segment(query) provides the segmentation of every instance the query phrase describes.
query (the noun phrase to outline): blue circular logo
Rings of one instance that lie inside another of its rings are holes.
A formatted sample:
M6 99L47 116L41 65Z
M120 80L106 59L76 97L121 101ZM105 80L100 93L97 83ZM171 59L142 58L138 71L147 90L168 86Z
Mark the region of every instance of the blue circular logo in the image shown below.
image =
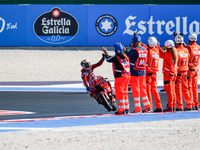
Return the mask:
M118 26L117 23L116 19L113 16L106 14L107 15L103 15L98 18L96 22L96 29L99 34L103 36L109 36L113 35L116 31Z

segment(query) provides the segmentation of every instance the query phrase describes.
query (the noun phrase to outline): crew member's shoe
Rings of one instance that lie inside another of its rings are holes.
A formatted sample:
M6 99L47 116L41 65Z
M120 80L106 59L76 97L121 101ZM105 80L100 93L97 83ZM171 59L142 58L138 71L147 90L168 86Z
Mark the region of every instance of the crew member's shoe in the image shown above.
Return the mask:
M183 111L183 109L176 108L176 111Z
M128 110L124 110L125 114L130 114L130 111Z
M192 111L194 109L192 108L186 108L188 107L184 108L184 111Z
M118 112L118 111L113 114L117 115L121 115L126 113L124 111L121 113Z
M157 109L157 108L153 111L156 112L163 112L163 109L161 108Z
M144 110L141 112L146 113L152 113L154 111L150 108Z
M174 110L174 109L167 106L163 111L166 112L173 112Z
M117 112L119 111L115 112L115 115L128 114L130 113L129 110L125 110L121 113Z
M198 106L194 106L194 110L200 110Z
M142 111L140 111L138 112L134 110L132 113L142 113Z
M161 90L159 91L161 92L165 92L165 90L163 89Z

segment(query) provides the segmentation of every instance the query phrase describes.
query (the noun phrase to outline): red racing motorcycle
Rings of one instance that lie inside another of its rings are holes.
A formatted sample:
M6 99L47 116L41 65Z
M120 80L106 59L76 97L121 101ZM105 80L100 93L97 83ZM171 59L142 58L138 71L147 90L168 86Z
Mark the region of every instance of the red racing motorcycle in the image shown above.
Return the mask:
M108 111L115 111L117 110L117 106L115 98L115 94L112 87L111 86L110 82L105 80L108 78L104 78L100 76L97 76L92 82L90 85L91 85L90 88L89 92L91 97L92 97L97 100L98 103L103 105Z

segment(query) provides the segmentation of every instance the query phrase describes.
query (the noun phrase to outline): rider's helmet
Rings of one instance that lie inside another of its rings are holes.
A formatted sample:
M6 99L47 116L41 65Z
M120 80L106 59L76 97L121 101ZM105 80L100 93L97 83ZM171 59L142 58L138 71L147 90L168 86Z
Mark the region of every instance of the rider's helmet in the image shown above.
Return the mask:
M188 37L189 41L197 41L197 37L196 33L190 33Z
M184 43L184 39L182 35L178 34L175 38L175 43L181 44L179 43Z
M89 70L91 66L90 62L86 59L85 59L83 60L82 60L80 64L81 64L81 65L84 69L85 70Z
M114 43L115 52L116 54L124 52L123 51L123 47L121 43L116 43L115 45Z
M157 45L157 39L154 37L149 37L148 40L148 45L151 47L156 47Z
M173 41L171 40L167 40L165 43L165 47L167 48L171 48L175 46Z

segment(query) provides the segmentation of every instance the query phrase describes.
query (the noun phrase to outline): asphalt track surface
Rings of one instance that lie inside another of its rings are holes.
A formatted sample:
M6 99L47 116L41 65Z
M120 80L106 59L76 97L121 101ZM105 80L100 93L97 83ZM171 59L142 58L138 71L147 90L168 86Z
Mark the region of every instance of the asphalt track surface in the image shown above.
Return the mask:
M114 112L108 112L103 106L98 104L94 99L90 97L88 93L84 92L46 92L42 91L38 92L16 91L1 91L0 94L0 132L11 132L33 130L52 130L64 127L86 126L101 125L111 124L128 123L140 122L157 121L170 120L191 119L200 118L200 111L195 111L168 113L151 113L120 115L114 115ZM167 103L167 96L165 92L164 93L160 93L160 95L163 107L165 107ZM133 111L134 107L131 93L129 93L130 105L130 110ZM20 112L28 112L32 114L12 114L14 112ZM4 110L9 110L11 114L6 114L2 115L1 112L4 112ZM155 104L154 107L155 110Z
M23 111L29 112L33 112L33 114L5 115L0 115L0 120L26 119L31 118L46 118L50 117L73 116L96 115L103 114L111 114L115 113L111 111L110 112L106 110L103 106L104 105L99 105L96 101L96 100L91 97L90 97L89 93L83 92L15 92L3 91L5 92L0 92L0 110ZM160 95L163 108L165 108L167 104L167 96L165 92L161 93L159 93ZM133 101L131 93L129 93L130 105L130 111L133 111L134 109ZM154 105L154 110L155 108L155 103ZM144 108L142 104L143 110Z

